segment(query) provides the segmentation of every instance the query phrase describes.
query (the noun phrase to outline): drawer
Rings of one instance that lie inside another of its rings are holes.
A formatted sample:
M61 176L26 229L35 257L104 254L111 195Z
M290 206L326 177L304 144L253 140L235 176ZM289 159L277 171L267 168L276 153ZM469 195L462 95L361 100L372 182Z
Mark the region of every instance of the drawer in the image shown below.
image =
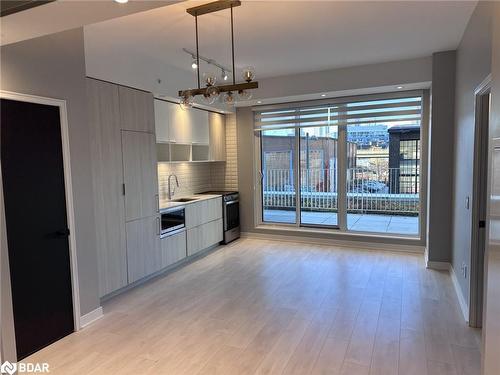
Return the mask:
M222 197L217 198L204 200L186 205L186 212L185 210L186 218L186 228L190 229L215 220L222 218Z
M161 246L161 268L167 267L187 257L186 246L186 230L181 232L170 236L165 237L160 240Z
M223 237L223 230L222 219L219 219L187 230L187 255L190 256L197 253L222 241Z

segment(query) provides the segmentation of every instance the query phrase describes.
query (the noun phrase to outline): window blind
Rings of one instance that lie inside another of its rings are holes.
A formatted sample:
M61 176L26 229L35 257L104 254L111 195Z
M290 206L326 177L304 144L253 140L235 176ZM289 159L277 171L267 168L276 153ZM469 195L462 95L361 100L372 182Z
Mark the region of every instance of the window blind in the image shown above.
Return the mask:
M344 102L307 106L262 110L255 111L254 127L256 131L301 127L348 125L386 124L416 125L420 124L422 113L422 96L414 94L389 98L375 98L371 99L363 98L352 98Z

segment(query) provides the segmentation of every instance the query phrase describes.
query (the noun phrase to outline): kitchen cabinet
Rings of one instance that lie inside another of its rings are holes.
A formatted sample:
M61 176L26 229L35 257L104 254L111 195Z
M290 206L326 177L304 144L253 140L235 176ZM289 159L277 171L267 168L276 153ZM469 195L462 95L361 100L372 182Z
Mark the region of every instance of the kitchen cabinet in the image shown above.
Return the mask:
M212 221L222 218L222 197L217 197L217 198L202 200L198 202L194 202L186 205L185 214L186 228L189 229L200 225Z
M182 232L162 238L160 241L161 245L161 268L164 268L176 263L181 260L187 257L186 242L186 231L182 231Z
M226 161L226 144L225 115L217 113L209 112L209 155L208 159L212 161Z
M160 220L159 216L151 216L132 221L126 223L126 239L128 279L129 284L160 270L162 257L159 233L160 235Z
M209 141L209 125L208 112L200 109L192 108L188 110L183 110L178 104L167 102L163 100L154 99L154 111L157 140L158 143L167 142L182 144L203 144L208 145Z
M120 123L121 129L125 130L149 132L155 134L154 99L152 93L123 86L118 86L119 93L120 113Z
M156 139L157 143L165 143L170 141L169 132L169 126L171 114L173 110L172 106L176 105L162 100L154 99L154 105L155 127Z
M122 142L125 206L125 213L126 221L129 221L153 215L159 211L158 203L158 184L156 160L156 142L153 134L144 132L128 131L122 130Z
M188 112L190 125L191 129L191 143L196 144L200 144L209 145L209 113L208 111L192 108L184 112Z
M91 168L93 184L95 224L95 229L97 240L97 250L99 281L99 293L101 297L127 285L127 263L125 225L125 211L122 191L123 173L121 141L119 94L117 85L93 79L87 79L88 115L91 144Z
M222 219L218 219L187 230L187 255L190 256L195 254L205 249L217 244L222 241L223 237L223 226Z

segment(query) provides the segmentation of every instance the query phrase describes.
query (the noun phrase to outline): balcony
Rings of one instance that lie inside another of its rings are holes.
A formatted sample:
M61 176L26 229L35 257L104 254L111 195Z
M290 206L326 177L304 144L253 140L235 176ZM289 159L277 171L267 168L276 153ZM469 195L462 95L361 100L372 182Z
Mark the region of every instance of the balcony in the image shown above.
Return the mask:
M418 190L418 176L415 172L416 168L390 168L382 169L376 172L365 168L352 168L347 170L347 229L354 231L414 235L418 235L420 202ZM338 224L337 176L334 169L310 169L301 169L300 183L302 187L300 196L301 210L301 224L316 226L334 226ZM294 178L291 170L270 169L265 171L263 182L263 203L264 207L263 218L265 222L296 223Z

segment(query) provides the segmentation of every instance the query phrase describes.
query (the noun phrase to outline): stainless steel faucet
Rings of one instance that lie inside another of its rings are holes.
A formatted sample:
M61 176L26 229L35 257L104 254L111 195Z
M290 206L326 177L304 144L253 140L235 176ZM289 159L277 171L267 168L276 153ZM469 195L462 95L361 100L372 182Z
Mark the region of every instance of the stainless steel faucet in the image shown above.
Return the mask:
M175 185L172 190L171 181L171 177L174 177L175 179L176 186L179 187L179 184L177 176L174 174L170 174L168 177L168 198L170 201L173 197L175 193Z

